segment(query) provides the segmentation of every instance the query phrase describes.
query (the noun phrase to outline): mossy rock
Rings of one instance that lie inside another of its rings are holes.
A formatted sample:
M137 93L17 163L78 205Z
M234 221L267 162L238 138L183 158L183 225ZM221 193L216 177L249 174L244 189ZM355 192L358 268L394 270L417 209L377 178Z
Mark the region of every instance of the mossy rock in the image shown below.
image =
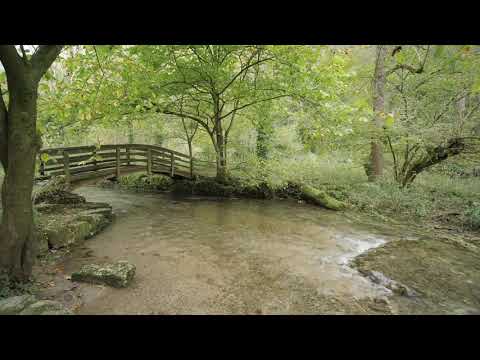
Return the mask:
M24 309L38 301L35 296L31 295L23 295L19 296L15 296L0 300L0 315L15 315L23 311Z
M172 191L177 194L192 195L194 192L194 181L186 180L177 180L179 181L175 181L172 187Z
M72 281L107 285L118 288L127 287L133 278L136 270L135 266L125 261L120 261L113 264L106 264L101 266L93 264L83 266L79 271L72 273L71 278Z
M214 196L225 197L232 197L236 192L235 186L218 182L213 179L201 179L194 182L193 185L193 193L196 195Z

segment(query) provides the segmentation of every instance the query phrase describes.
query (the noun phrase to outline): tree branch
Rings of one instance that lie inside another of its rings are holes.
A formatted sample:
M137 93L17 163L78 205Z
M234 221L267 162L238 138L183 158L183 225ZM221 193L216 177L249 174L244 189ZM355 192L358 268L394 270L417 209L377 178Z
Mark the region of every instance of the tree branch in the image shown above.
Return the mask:
M60 53L64 45L41 45L36 53L32 57L31 61L36 81L40 81L40 80L50 67L52 63L53 63Z
M165 110L167 109L161 110L159 108L159 112L163 113L163 114L179 116L180 117L185 117L195 121L202 125L204 128L209 130L207 123L206 123L201 119L195 116L189 114L176 112L175 111Z
M273 57L268 57L270 58L265 58L249 64L240 70L227 84L218 94L219 95L220 95L228 89L235 81L238 77L242 75L245 71L254 66L267 61L274 59Z
M13 80L12 77L17 78L21 76L21 71L24 65L21 58L16 49L14 45L0 45L0 61L4 68L7 75L7 82L9 78Z
M273 96L275 97L266 98L256 101L251 102L241 106L235 108L226 114L220 117L220 119L227 117L234 112L238 112L237 111L252 105L263 102L273 100L278 98L290 96L289 94L281 94L283 95Z

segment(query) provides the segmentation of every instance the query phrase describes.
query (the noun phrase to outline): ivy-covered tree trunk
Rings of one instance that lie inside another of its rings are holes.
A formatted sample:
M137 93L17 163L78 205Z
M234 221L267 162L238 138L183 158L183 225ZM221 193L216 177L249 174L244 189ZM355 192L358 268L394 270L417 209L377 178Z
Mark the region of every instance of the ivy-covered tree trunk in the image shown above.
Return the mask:
M61 46L41 46L29 60L22 47L23 57L18 54L14 46L8 45L0 45L0 60L6 71L8 88L8 109L5 105L3 96L0 100L0 131L0 139L1 161L5 171L5 177L2 189L2 204L3 210L0 228L0 272L6 273L10 279L17 281L25 281L30 278L36 245L33 218L32 195L35 165L35 157L41 142L36 131L38 82L61 51Z
M266 159L268 154L268 145L270 138L270 129L264 123L260 122L257 126L256 131L257 129L256 148L256 154L259 159Z
M373 98L374 126L379 129L383 128L384 99L385 79L386 81L385 68L385 61L387 53L387 47L383 45L377 45L377 51L376 60L373 83ZM383 175L383 167L384 163L383 158L383 149L381 141L374 139L371 144L370 162L368 165L368 169L367 174L369 178L369 181L374 181Z

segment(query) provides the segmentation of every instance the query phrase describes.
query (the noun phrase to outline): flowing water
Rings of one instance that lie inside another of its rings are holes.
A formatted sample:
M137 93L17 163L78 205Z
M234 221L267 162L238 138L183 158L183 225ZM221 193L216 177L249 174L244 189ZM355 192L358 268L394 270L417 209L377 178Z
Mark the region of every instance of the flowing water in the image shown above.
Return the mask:
M354 257L370 248L378 246L388 241L388 236L347 219L343 214L285 200L271 201L236 199L232 200L192 197L178 197L168 194L146 194L87 186L76 190L88 200L112 204L116 218L111 226L85 244L94 257L86 259L72 259L66 264L67 270L75 270L83 263L97 263L121 260L126 260L136 265L136 277L128 288L120 289L84 284L89 289L84 295L84 304L76 311L81 314L307 314L330 313L369 313L374 312L367 304L389 293L386 289L372 283L346 264Z

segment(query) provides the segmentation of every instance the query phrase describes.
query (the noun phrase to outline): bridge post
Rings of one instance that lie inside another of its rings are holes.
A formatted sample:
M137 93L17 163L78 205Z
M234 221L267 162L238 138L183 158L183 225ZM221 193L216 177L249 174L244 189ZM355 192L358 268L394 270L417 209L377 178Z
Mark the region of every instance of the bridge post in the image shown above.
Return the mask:
M71 177L70 172L69 165L70 167L70 162L69 155L67 151L63 151L63 155L64 171L65 179L67 184L70 184Z
M39 155L40 161L40 174L41 176L45 176L45 164L43 160L41 154L42 156L41 152Z
M94 171L97 171L97 161L96 152L96 148L95 148L92 153L93 159Z
M126 152L127 162L127 166L130 166L130 146L128 145L126 145Z
M170 175L173 179L174 175L174 155L172 151L170 154L170 164L171 162L170 166L171 168Z
M147 153L147 174L150 175L151 175L152 171L152 153L151 148L148 148Z
M118 146L116 149L116 176L118 182L120 178L120 149Z

